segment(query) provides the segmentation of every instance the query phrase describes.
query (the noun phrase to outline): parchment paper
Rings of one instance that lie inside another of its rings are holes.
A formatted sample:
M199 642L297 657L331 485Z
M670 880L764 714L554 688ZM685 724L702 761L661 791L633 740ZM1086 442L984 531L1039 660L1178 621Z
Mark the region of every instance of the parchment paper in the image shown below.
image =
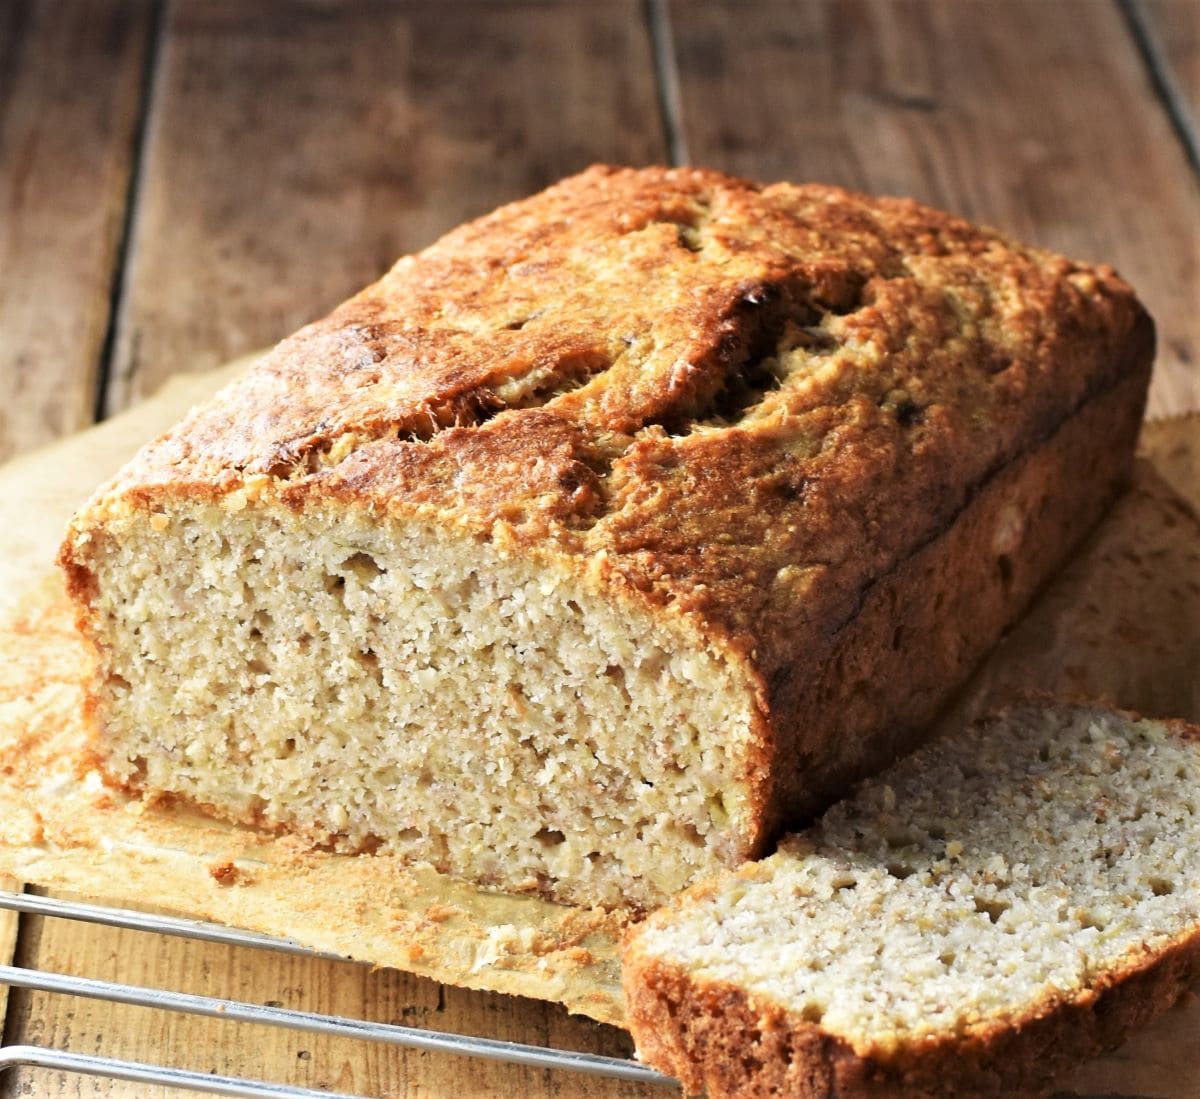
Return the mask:
M414 972L451 984L549 999L604 1022L621 1023L618 948L625 917L479 890L422 867L407 868L388 856L337 856L310 851L295 842L127 801L104 788L75 762L84 733L78 717L83 652L51 561L67 518L98 482L113 472L145 440L169 427L187 408L244 368L245 360L210 374L177 379L146 404L70 439L0 467L0 873L123 906L150 907L289 937L315 948ZM1031 688L1106 699L1149 716L1200 718L1200 415L1146 425L1134 486L963 691L946 720L959 721ZM1200 997L1192 996L1119 1050L1088 1065L1070 1083L1079 1093L1121 1093L1175 1099L1200 1099Z

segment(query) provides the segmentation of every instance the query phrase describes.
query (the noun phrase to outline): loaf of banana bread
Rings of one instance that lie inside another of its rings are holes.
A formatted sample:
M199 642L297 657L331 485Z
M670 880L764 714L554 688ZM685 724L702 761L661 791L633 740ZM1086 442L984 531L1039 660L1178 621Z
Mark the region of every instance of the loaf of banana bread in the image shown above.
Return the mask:
M110 781L150 799L171 796L235 821L284 829L343 850L388 849L486 885L584 904L654 906L699 876L758 854L784 821L802 820L913 743L930 717L1114 496L1128 471L1152 359L1153 328L1130 290L1110 269L1071 262L906 200L875 199L825 186L763 185L703 170L595 168L455 230L268 354L248 373L147 448L75 517L61 553L80 624L96 655L89 702L97 758Z

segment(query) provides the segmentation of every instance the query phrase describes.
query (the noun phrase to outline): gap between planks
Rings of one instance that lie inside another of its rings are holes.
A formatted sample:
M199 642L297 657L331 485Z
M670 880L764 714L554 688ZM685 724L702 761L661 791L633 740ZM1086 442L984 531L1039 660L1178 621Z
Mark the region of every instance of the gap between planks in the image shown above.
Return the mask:
M1131 36L1143 58L1149 79L1171 123L1193 171L1200 177L1200 135L1197 131L1197 120L1193 115L1186 96L1168 57L1160 42L1153 17L1148 13L1142 0L1116 0L1130 30ZM1200 7L1193 12L1196 21L1200 23Z
M155 101L156 82L163 46L166 0L153 0L149 19L148 44L144 58L138 114L135 130L127 195L115 260L104 336L96 371L96 383L93 398L93 419L98 422L108 416L107 397L115 348L120 307L126 288L126 277L132 228L142 184L146 138L150 116Z

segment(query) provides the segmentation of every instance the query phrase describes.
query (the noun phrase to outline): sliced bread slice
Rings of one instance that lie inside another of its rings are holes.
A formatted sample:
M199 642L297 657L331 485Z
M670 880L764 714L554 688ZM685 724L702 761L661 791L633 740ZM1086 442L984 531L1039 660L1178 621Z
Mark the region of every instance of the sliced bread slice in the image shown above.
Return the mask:
M642 1058L712 1096L963 1096L1046 1090L1063 1070L1108 1047L1167 1007L1200 975L1200 729L1092 707L1030 702L965 729L900 762L827 812L809 831L787 838L773 856L686 894L635 930L625 948L624 975L628 1020Z

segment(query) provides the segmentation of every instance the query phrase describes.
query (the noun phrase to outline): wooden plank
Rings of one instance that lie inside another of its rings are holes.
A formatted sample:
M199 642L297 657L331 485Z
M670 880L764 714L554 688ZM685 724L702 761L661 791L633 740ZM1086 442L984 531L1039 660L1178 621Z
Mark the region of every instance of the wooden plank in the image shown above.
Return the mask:
M178 940L109 928L80 929L58 920L35 919L23 937L23 953L47 970L288 1007L625 1056L630 1051L627 1035L556 1008L516 998L439 988L435 983L392 970ZM9 1040L254 1078L355 1094L478 1097L504 1095L543 1097L566 1094L584 1099L651 1098L671 1095L667 1089L401 1049L213 1019L201 1019L59 996L15 994ZM56 1073L22 1069L10 1083L0 1076L0 1095L36 1094L49 1099L83 1096L157 1097L177 1094L172 1090L99 1082Z
M97 371L108 323L110 298L126 206L151 20L148 0L98 0L84 4L54 4L20 0L0 6L0 273L0 448L0 459L86 425L93 419Z
M1141 0L1141 8L1150 31L1153 45L1161 51L1166 76L1179 97L1180 104L1187 112L1187 122L1195 139L1200 130L1200 5L1194 0Z
M19 925L19 914L5 910L0 912L0 964L11 964L16 949ZM0 1037L4 1034L9 989L6 985L0 984ZM17 892L21 891L21 882L4 875L0 875L0 891Z
M641 163L665 157L648 39L638 0L586 5L519 2L321 5L275 0L248 6L237 0L180 0L169 9L162 60L148 132L145 166L107 409L124 407L174 372L209 367L283 337L381 273L401 254L428 242L452 225L599 159Z
M748 5L732 0L675 1L672 10L686 142L694 161L768 179L817 179L879 192L907 194L998 226L1023 239L1087 259L1111 261L1138 289L1159 323L1160 354L1150 402L1152 415L1200 407L1200 191L1117 5L1086 0L1016 0L984 5L953 0L842 0L795 4L774 0Z

